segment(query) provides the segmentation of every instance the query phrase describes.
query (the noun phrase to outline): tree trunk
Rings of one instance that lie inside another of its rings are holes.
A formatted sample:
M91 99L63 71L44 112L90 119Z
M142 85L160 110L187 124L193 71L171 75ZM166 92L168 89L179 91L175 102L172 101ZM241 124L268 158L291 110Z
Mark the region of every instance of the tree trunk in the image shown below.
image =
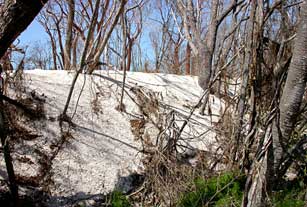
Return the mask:
M280 132L276 128L271 135L267 135L264 143L262 147L263 151L263 156L259 159L255 159L249 178L246 185L246 195L242 206L254 207L263 206L265 205L265 199L267 194L264 192L273 188L278 185L286 170L281 162L285 151L288 151L289 146L287 144L290 138L296 123L306 86L307 76L307 1L301 4L301 15L291 63L289 67L288 75L279 106L280 110L280 118L274 121L275 122L279 123ZM288 147L284 149L280 146ZM287 166L291 166L288 163Z
M200 69L199 80L198 78L198 83L204 91L208 88L212 72L212 63L216 42L217 33L218 25L217 19L219 3L219 0L214 0L216 1L212 1L212 5L210 21L210 25L208 29L208 33L206 38L205 45L201 45L200 48L201 48L200 52L197 57L199 59L197 60L198 66L196 66ZM201 114L205 113L203 112L204 108L203 106L201 110Z
M122 37L123 41L122 50L122 64L123 76L122 89L121 93L119 109L120 111L124 111L124 105L123 101L124 97L124 93L126 77L126 57L127 49L126 45L127 35L127 25L125 13L124 11L121 15Z
M265 206L265 200L268 190L269 185L267 183L270 177L272 172L270 171L272 162L270 158L273 156L270 154L272 151L272 147L271 143L272 137L272 122L267 128L265 132L263 144L261 150L256 155L251 169L248 176L245 186L245 192L242 203L242 207L258 207Z
M24 31L27 27L33 20L48 0L26 0L28 1L20 0L7 0L2 7L0 13L0 58L3 56L7 49L20 34L20 33Z
M99 10L100 0L97 0L95 4L95 8L92 16L88 32L86 40L80 60L79 67L79 68L76 72L76 73L72 81L72 82L65 105L63 111L62 115L62 120L60 120L60 125L67 117L67 112L70 102L74 89L75 85L79 75L82 71L86 65L86 55L88 54L88 50L90 43L92 34L94 33L95 25L95 23L99 14Z
M128 45L127 56L127 60L126 71L130 71L131 69L132 52L133 46L133 42L132 40L128 40Z
M297 36L295 42L294 48L293 55L289 68L287 79L284 88L279 107L280 109L280 116L279 123L280 133L278 133L278 130L274 130L273 138L275 142L279 142L277 146L274 150L274 167L276 172L276 176L278 175L281 159L283 155L283 151L280 146L287 146L288 141L291 137L292 132L295 126L297 118L299 114L302 101L306 86L307 76L307 3L306 1L301 5L300 22L298 27Z
M180 44L178 43L177 42L174 49L174 53L173 55L174 59L173 70L174 73L179 75L180 73L181 75L180 66L179 54L180 48Z
M64 53L65 58L65 62L64 60L65 65L64 66L65 70L69 70L71 66L71 57L72 39L72 34L74 18L75 10L75 1L73 0L68 0L68 5L69 9L66 32L65 50L65 55Z
M250 18L248 23L247 28L249 28L247 32L246 45L244 63L243 67L242 82L240 92L239 101L237 107L235 125L235 130L233 138L233 148L231 153L233 163L236 163L237 159L238 151L241 140L241 135L243 123L244 113L246 109L246 103L247 91L249 79L249 73L252 61L253 51L253 45L254 27L255 15L257 7L257 2L256 0L252 0L251 5Z
M73 70L77 70L77 49L79 37L77 34L74 38L72 49L73 49L72 52L72 67L75 69Z
M185 69L185 73L186 75L190 75L191 73L191 49L189 45L190 44L187 44L186 49L186 58Z
M62 43L62 36L60 26L60 20L55 20L56 31L58 35L58 41L60 49L60 54L62 61L62 65L64 65L60 68L65 69L65 53L64 55L65 51Z
M46 31L49 37L51 43L52 51L53 66L54 70L57 70L57 55L56 46L56 42L52 35L51 30L50 32L49 28L46 28Z
M97 47L96 53L95 54L93 58L93 65L97 65L101 56L101 55L103 52L115 27L116 26L121 14L122 14L124 10L124 6L126 5L127 1L128 0L121 0L120 3L119 7L115 14L114 18L112 22L110 22L110 26L109 30L105 33L104 37L100 43ZM89 69L88 73L91 74L92 74L95 68L96 67L93 67Z

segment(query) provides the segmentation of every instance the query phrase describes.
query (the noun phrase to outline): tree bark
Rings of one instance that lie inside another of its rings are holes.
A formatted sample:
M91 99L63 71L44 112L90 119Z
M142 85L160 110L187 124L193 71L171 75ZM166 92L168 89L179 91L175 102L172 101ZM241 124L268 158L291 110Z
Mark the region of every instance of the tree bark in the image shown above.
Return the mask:
M216 1L212 1L212 5L210 21L210 25L208 29L208 33L206 39L205 38L206 44L202 46L201 47L201 51L198 56L198 68L201 69L199 76L198 82L199 86L201 86L204 91L208 88L212 72L212 64L213 56L215 48L217 35L218 26L217 17L218 13L219 1L215 0ZM203 111L200 112L203 114Z
M173 71L174 73L179 75L180 73L181 75L180 66L180 62L179 57L180 59L179 55L180 49L180 43L177 42L175 45L173 56L174 60L172 61L174 61L173 66Z
M126 56L127 50L126 52L127 46L126 48L127 32L127 23L125 13L122 13L121 15L122 37L123 41L122 50L122 64L123 78L121 94L120 101L119 109L120 111L124 111L124 105L123 101L124 97L126 76L126 65L127 67L126 60Z
M294 47L293 56L289 68L287 79L284 88L279 106L280 110L280 115L279 124L280 134L276 129L273 135L275 141L280 143L276 146L281 146L274 149L274 166L276 173L276 177L278 173L283 152L282 146L286 146L290 138L296 123L297 118L300 112L300 108L305 90L306 86L307 76L307 2L305 1L301 6L300 20Z
M130 71L131 67L132 53L133 42L130 40L128 40L127 56L127 60L126 71Z
M49 28L47 27L45 27L45 30L49 37L51 44L52 53L53 65L54 70L57 70L57 55L56 46L56 42Z
M187 44L186 49L186 58L185 69L185 73L186 75L190 75L191 73L191 49L189 45L190 44Z
M72 39L72 34L74 18L75 10L75 0L68 0L68 5L69 9L66 32L65 50L65 55L64 53L65 61L64 60L65 65L64 66L65 70L69 70L71 66L71 57Z
M0 53L0 59L4 55L7 49L20 34L20 33L24 31L33 20L40 11L44 5L48 0L26 0L28 1L20 0L7 0L1 9L0 14Z
M237 107L235 125L235 130L233 138L233 148L231 153L232 155L232 162L236 164L237 158L238 148L240 144L242 128L243 124L244 113L246 109L246 102L247 92L249 80L249 73L252 62L253 52L253 45L254 27L255 15L257 7L257 3L258 4L256 0L252 0L251 4L251 8L249 21L247 27L248 28L246 40L246 45L244 63L243 67L242 82L240 92L239 101Z
M287 143L290 139L300 112L300 108L305 90L307 79L307 2L305 1L301 5L301 15L294 47L294 50L291 63L290 64L287 79L284 88L279 106L280 112L280 118L275 120L268 131L265 140L262 146L262 156L255 159L246 186L246 193L243 201L242 206L254 207L265 206L266 191L271 189L277 186L286 172L283 162L284 158L289 158L288 153L286 157L285 151L289 151ZM302 137L304 138L296 144L299 145L306 141L306 137ZM289 160L284 160L288 162L285 166L290 167ZM279 127L273 126L277 121ZM276 128L271 133L272 128Z

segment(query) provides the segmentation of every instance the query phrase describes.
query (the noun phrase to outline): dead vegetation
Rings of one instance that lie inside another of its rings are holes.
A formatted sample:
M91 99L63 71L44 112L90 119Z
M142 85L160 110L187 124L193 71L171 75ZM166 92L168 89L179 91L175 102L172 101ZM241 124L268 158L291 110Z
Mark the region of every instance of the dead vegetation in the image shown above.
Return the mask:
M11 90L13 90L15 95L14 99L3 95L0 97L4 100L5 114L5 119L7 123L7 137L6 142L9 147L15 169L15 174L16 182L19 187L24 187L32 192L36 192L40 191L48 193L50 188L53 184L51 170L53 160L64 145L72 136L69 131L65 131L60 138L50 146L51 153L50 153L33 143L39 143L43 136L40 130L50 117L47 119L45 109L46 97L44 94L40 94L33 90L29 92L26 89L23 83L23 75L21 70L15 77L21 77L18 79L9 79L9 81L13 81L15 83L13 84L8 83L6 94L10 94ZM4 195L5 191L0 195ZM25 172L24 169L28 169ZM40 203L42 201L36 201Z
M211 176L217 173L218 169L217 165L223 163L224 156L220 154L219 148L215 151L206 151L192 148L185 144L184 140L180 134L180 126L178 120L182 119L181 115L170 109L165 108L161 104L161 95L155 93L143 87L135 87L130 90L133 92L133 98L138 106L142 117L138 119L132 119L130 122L132 131L136 139L141 141L143 148L144 155L142 161L144 168L142 175L144 176L144 183L128 196L133 202L138 203L142 206L154 206L158 205L165 206L175 206L185 192L189 191L194 180L199 177L204 178ZM193 139L193 137L188 138Z

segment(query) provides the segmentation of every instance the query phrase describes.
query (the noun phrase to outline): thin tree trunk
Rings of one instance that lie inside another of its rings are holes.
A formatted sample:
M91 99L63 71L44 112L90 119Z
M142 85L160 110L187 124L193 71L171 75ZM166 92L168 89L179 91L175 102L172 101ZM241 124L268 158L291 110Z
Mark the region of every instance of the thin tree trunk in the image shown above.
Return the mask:
M56 43L52 35L50 30L48 29L50 28L46 28L46 31L49 37L51 42L52 52L53 64L54 70L57 70L57 54L56 47Z
M75 71L77 68L77 48L79 37L80 36L76 35L73 42L72 58L72 66L74 69Z
M79 75L82 71L86 65L85 60L86 62L86 57L87 55L91 37L93 32L94 32L95 24L96 19L97 19L100 1L101 0L97 0L95 6L95 10L94 10L90 25L85 44L82 54L81 58L80 63L79 69L77 70L71 85L70 91L69 91L65 106L62 114L62 120L60 121L66 121L64 120L68 118L67 116L67 112L70 102L73 93L74 87L75 85Z
M60 55L62 59L63 68L61 69L65 69L65 56L64 52L65 54L64 48L62 42L62 36L59 24L60 22L57 20L56 24L55 22L56 27L56 31L58 35L58 41L60 49Z
M186 58L185 69L185 73L186 75L190 75L191 73L191 49L189 45L190 44L187 44L186 49Z
M126 70L129 71L131 70L132 53L133 46L133 42L134 41L130 40L128 42L127 58L127 63Z
M181 74L180 69L180 65L179 54L180 46L177 42L174 49L174 53L173 55L174 59L174 63L173 66L175 74Z
M101 44L98 45L97 50L97 51L94 56L93 61L93 65L97 65L102 54L113 31L119 19L121 14L123 13L124 7L127 2L127 0L121 0L120 3L119 7L115 15L113 22L111 23L109 31L106 33L101 43ZM94 71L95 67L93 67L87 72L90 74Z
M253 44L254 28L255 15L257 7L257 0L252 0L251 5L250 17L248 25L247 24L248 32L246 42L245 58L244 60L241 89L239 98L240 97L237 108L236 115L235 126L235 130L233 140L233 148L231 153L232 155L232 161L234 164L237 160L237 158L238 148L240 144L242 128L243 124L244 113L246 108L246 104L247 90L249 78L249 72L252 61Z
M208 33L206 38L206 42L205 44L200 41L200 43L204 44L199 46L200 49L200 53L198 53L197 58L197 68L200 70L198 76L198 84L204 91L207 90L210 83L210 80L212 72L212 64L214 51L215 49L217 32L218 26L217 17L219 4L219 0L216 0L212 2L211 16L210 21L210 25L208 29ZM200 114L203 115L207 104L209 96L206 96L200 108Z
M121 16L122 30L122 37L123 41L122 50L122 63L123 77L122 88L120 102L119 109L120 111L124 111L124 103L123 105L124 93L125 92L124 90L126 78L126 52L127 46L126 48L127 31L127 27L126 18L124 13L123 12Z
M248 176L245 187L245 194L242 203L242 207L260 207L265 206L265 199L268 191L267 187L269 186L267 182L271 174L270 169L270 165L271 161L270 159L271 155L271 151L272 144L271 146L272 136L272 123L270 123L266 130L263 144L261 150L256 155L251 169Z
M72 39L72 34L74 18L75 10L75 1L73 0L68 0L68 6L69 8L66 32L65 50L64 52L65 52L64 56L65 58L65 62L64 60L65 65L64 66L65 70L69 70L71 66L71 57Z

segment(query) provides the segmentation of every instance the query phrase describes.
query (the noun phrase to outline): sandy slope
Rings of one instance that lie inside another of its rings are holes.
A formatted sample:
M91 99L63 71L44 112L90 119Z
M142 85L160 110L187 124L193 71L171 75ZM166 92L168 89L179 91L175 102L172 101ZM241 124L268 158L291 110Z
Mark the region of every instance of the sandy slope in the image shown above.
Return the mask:
M57 154L52 163L51 176L53 183L47 187L53 196L71 196L79 193L89 195L107 192L113 189L117 182L119 177L141 170L140 155L137 150L142 148L140 142L136 141L131 131L130 120L136 116L140 116L140 111L136 104L125 94L124 102L126 107L126 113L122 113L116 110L121 91L122 73L113 71L97 71L94 75L90 76L81 75L78 80L68 113L71 116L76 109L73 121L76 125L71 131L72 137L66 143L64 148ZM28 128L41 136L33 141L24 141L15 147L20 156L25 156L32 160L32 164L15 161L17 172L23 175L32 176L36 174L40 155L34 156L33 149L37 149L47 156L54 152L54 144L61 140L59 123L56 119L63 109L74 73L63 71L54 71L35 70L26 72L24 81L27 91L35 90L35 93L46 96L45 110L47 121L38 121L29 124ZM197 77L156 74L149 74L137 72L128 72L126 92L132 95L131 87L144 87L148 90L154 91L164 107L164 110L174 110L178 115L183 117L188 115L191 107L198 101L201 91L197 84ZM210 147L214 140L214 134L210 129L210 119L206 116L199 116L197 112L182 135L187 138L198 137L198 139L189 140L187 145L196 146L202 148ZM219 99L211 99L213 113L217 115L222 105ZM3 160L1 166L0 176L6 177ZM77 105L77 100L84 83L84 89ZM180 126L183 121L179 119L176 123ZM213 122L218 119L213 115ZM94 101L96 105L93 107Z

